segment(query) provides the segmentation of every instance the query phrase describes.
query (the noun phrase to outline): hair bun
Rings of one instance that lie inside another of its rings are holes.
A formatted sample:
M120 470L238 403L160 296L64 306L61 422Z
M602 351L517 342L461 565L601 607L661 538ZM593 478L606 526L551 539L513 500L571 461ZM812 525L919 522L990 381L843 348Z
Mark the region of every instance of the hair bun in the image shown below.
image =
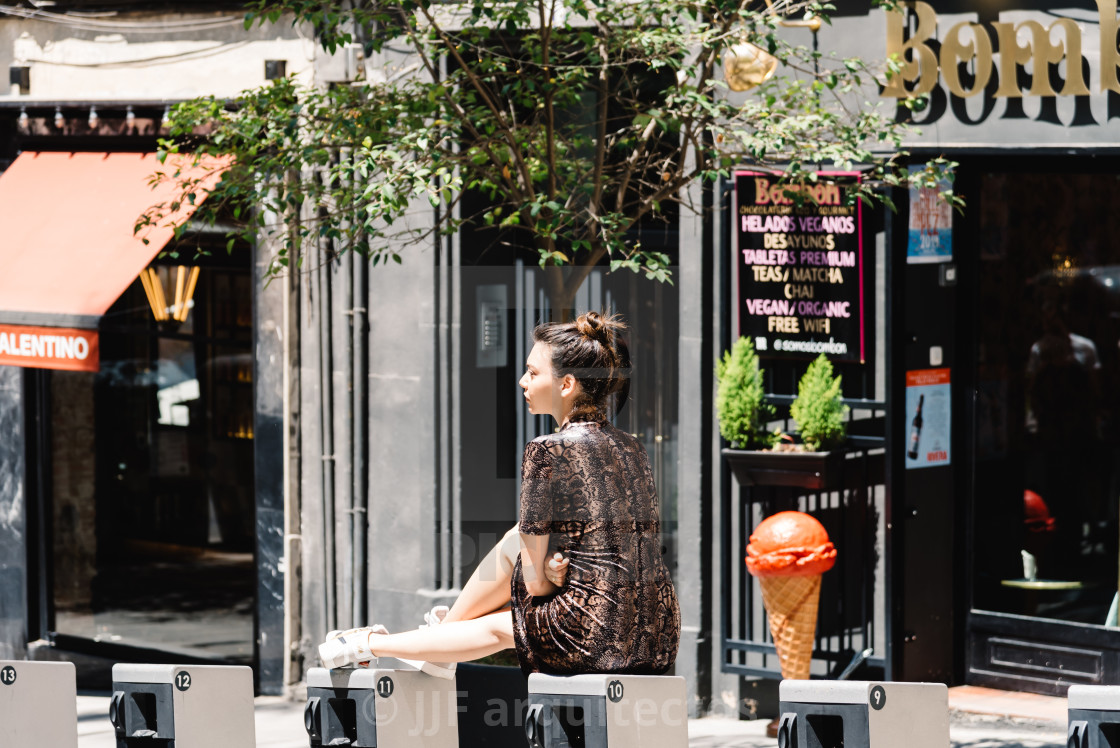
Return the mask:
M592 311L579 315L575 321L576 329L582 336L593 339L601 337L601 334L605 327L603 318L597 313Z
M609 365L613 368L618 368L620 359L616 346L618 341L617 334L624 330L625 326L617 315L609 315L593 311L589 311L578 316L575 322L576 331L586 340L598 343L603 349L608 357Z

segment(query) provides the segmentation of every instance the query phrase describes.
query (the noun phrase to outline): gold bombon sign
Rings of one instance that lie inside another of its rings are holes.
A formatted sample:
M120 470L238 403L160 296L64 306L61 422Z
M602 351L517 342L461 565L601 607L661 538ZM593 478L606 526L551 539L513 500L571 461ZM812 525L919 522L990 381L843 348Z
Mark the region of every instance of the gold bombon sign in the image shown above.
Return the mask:
M1058 92L1051 85L1050 76L1034 74L1027 94L1034 96L1077 96L1090 94L1080 62L1069 65L1068 60L1081 61L1082 35L1080 27L1071 19L1061 18L1046 26L1034 20L990 23L1000 50L999 61L995 61L991 32L979 23L965 21L952 25L940 40L940 55L927 42L936 37L937 13L928 3L913 2L911 12L916 16L916 29L905 38L906 19L902 11L887 12L887 53L902 61L901 71L890 79L881 94L886 97L904 97L928 93L935 87L940 74L951 93L960 97L974 96L985 90L994 75L999 77L994 97L1017 98L1025 96L1017 81L1017 69L1031 63L1035 72L1066 60L1064 83ZM1100 92L1111 91L1120 93L1120 49L1116 43L1120 22L1117 16L1117 0L1096 0L1100 18ZM975 77L967 88L960 78L959 63L970 63Z

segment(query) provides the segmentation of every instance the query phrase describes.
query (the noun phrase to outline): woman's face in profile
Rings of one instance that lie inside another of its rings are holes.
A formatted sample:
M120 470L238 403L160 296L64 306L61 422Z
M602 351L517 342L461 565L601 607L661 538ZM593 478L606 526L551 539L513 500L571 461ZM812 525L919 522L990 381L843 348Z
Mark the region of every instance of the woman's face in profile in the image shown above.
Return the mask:
M524 396L530 412L536 415L556 415L556 409L561 404L560 387L563 380L553 376L551 365L551 347L544 343L536 342L527 359L525 372L518 383L524 389Z

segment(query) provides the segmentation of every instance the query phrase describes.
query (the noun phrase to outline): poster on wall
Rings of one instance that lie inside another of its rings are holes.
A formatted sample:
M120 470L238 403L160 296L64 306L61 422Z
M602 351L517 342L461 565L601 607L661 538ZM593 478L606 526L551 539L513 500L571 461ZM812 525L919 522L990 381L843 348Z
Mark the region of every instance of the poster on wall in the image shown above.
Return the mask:
M752 337L760 358L814 358L823 352L833 361L865 362L862 221L860 202L848 203L848 186L858 183L858 172L819 172L819 182L800 186L780 184L773 175L745 171L735 173L736 196L735 263L738 275L740 334Z
M922 187L912 183L909 192L910 203L909 210L907 264L943 263L952 261L952 209L950 204L941 197L940 193L952 189L952 183L947 179L941 179L936 188ZM910 174L925 170L924 166L910 166Z
M910 418L906 434L905 468L912 469L949 465L951 461L950 435L951 431L951 374L949 368L906 371L905 409Z

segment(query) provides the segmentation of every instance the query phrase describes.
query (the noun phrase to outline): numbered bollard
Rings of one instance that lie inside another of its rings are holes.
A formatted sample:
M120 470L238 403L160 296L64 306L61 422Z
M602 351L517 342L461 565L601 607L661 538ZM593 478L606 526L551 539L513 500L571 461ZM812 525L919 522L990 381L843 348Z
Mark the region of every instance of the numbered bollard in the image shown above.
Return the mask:
M648 676L605 674L562 676L531 674L528 681L529 703L525 729L530 748L566 748L571 745L589 748L635 748L655 745L659 748L684 748L688 745L687 726L687 692L684 678L676 676Z
M1068 725L1067 748L1111 748L1120 744L1120 686L1083 686L1075 685L1069 687L1067 695L1068 705Z
M14 661L0 661L0 745L4 748L39 748L44 745L53 748L77 748L77 707L76 674L73 663Z
M308 700L305 709L305 726L312 746L349 746L356 748L458 748L459 741L456 681L429 676L421 671L371 668L339 669L312 668L307 675Z
M948 691L944 684L916 683L783 680L779 687L779 713L778 748L896 748L903 745L907 748L949 748Z
M144 664L118 664L113 666L113 693L110 703L110 719L115 729L117 748L211 748L216 745L225 748L255 748L255 734L252 669L241 666L164 665Z

